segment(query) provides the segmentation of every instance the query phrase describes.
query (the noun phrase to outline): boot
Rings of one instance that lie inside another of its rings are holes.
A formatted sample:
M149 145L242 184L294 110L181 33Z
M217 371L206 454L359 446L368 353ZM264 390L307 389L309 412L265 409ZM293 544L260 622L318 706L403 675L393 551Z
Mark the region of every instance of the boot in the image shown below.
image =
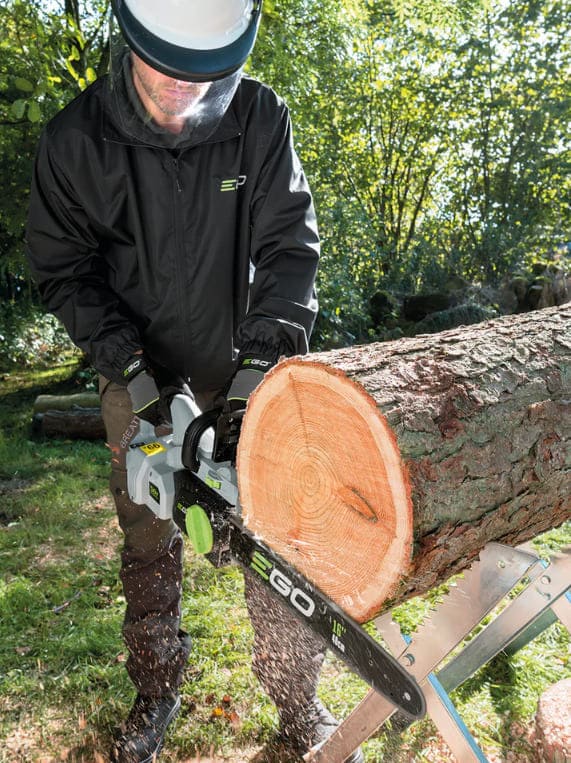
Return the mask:
M280 736L283 744L303 756L313 747L325 741L333 732L339 724L337 721L318 699L314 699L304 708L296 708L295 715L282 711L280 713ZM364 757L360 747L346 759L345 763L364 763Z
M170 694L156 698L143 696L139 694L136 698L134 704L126 721L121 728L121 732L116 738L113 744L110 757L113 763L150 763L156 761L162 747L167 727L179 712L181 703L180 696L176 694Z

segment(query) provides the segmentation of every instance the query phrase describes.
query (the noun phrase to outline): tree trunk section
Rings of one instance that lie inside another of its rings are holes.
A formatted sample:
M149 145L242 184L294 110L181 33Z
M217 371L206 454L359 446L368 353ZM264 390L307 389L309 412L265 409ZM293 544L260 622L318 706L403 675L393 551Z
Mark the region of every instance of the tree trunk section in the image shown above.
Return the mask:
M571 304L430 335L312 354L279 362L250 398L240 437L237 466L242 510L246 525L360 622L370 619L382 610L425 592L467 566L489 540L516 545L571 518Z

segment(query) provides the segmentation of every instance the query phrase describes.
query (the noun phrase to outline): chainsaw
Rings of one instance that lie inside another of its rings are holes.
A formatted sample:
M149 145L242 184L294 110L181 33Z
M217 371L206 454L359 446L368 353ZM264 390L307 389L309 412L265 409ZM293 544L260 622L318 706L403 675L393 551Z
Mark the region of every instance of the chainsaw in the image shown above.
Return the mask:
M159 437L150 423L141 420L140 431L131 444L127 456L128 493L135 503L145 505L161 519L172 519L188 537L196 553L204 555L216 568L236 563L256 573L272 594L288 606L295 615L309 626L344 663L373 689L412 720L422 718L426 711L425 697L415 678L358 623L247 528L241 521L235 458L244 410L228 412L220 408L202 412L190 395L176 394L170 403L172 433Z

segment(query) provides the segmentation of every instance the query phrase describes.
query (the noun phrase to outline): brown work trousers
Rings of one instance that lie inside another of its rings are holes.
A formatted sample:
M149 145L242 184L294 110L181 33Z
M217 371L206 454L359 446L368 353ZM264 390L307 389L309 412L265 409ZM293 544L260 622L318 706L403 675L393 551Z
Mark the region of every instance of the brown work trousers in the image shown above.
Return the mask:
M101 377L99 386L101 405L112 461L110 485L124 539L120 572L126 603L123 635L129 653L127 670L138 692L147 696L159 696L179 688L190 651L191 638L180 629L183 553L183 540L179 529L172 520L159 520L148 507L133 503L128 497L126 473L126 453L139 428L139 420L132 411L127 389ZM265 690L275 703L283 722L288 723L302 713L314 697L324 654L322 642L280 602L272 596L251 572L245 571L245 595L249 614L254 630L253 669ZM198 405L205 407L216 397L212 395L197 395Z

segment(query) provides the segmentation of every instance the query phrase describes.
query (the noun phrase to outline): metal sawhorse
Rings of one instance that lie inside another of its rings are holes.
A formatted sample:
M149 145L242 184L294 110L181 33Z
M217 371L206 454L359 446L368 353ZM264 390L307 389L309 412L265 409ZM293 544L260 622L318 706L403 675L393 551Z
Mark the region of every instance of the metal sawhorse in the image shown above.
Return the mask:
M426 627L421 625L418 638L404 639L389 612L374 620L376 627L391 652L415 675L425 694L428 714L459 763L487 763L487 759L459 715L449 697L450 693L500 652L515 653L558 619L571 633L571 547L566 548L547 562L541 560L525 546L515 549L491 542L480 554L480 561L466 574L459 602L453 600L437 608ZM304 759L313 763L341 763L355 749L378 729L396 710L389 702L371 690L342 724L332 738L319 749L311 751ZM443 667L437 668L449 654L471 634L482 620L502 603L523 577L527 581L525 587L470 641ZM462 596L466 606L462 612Z

